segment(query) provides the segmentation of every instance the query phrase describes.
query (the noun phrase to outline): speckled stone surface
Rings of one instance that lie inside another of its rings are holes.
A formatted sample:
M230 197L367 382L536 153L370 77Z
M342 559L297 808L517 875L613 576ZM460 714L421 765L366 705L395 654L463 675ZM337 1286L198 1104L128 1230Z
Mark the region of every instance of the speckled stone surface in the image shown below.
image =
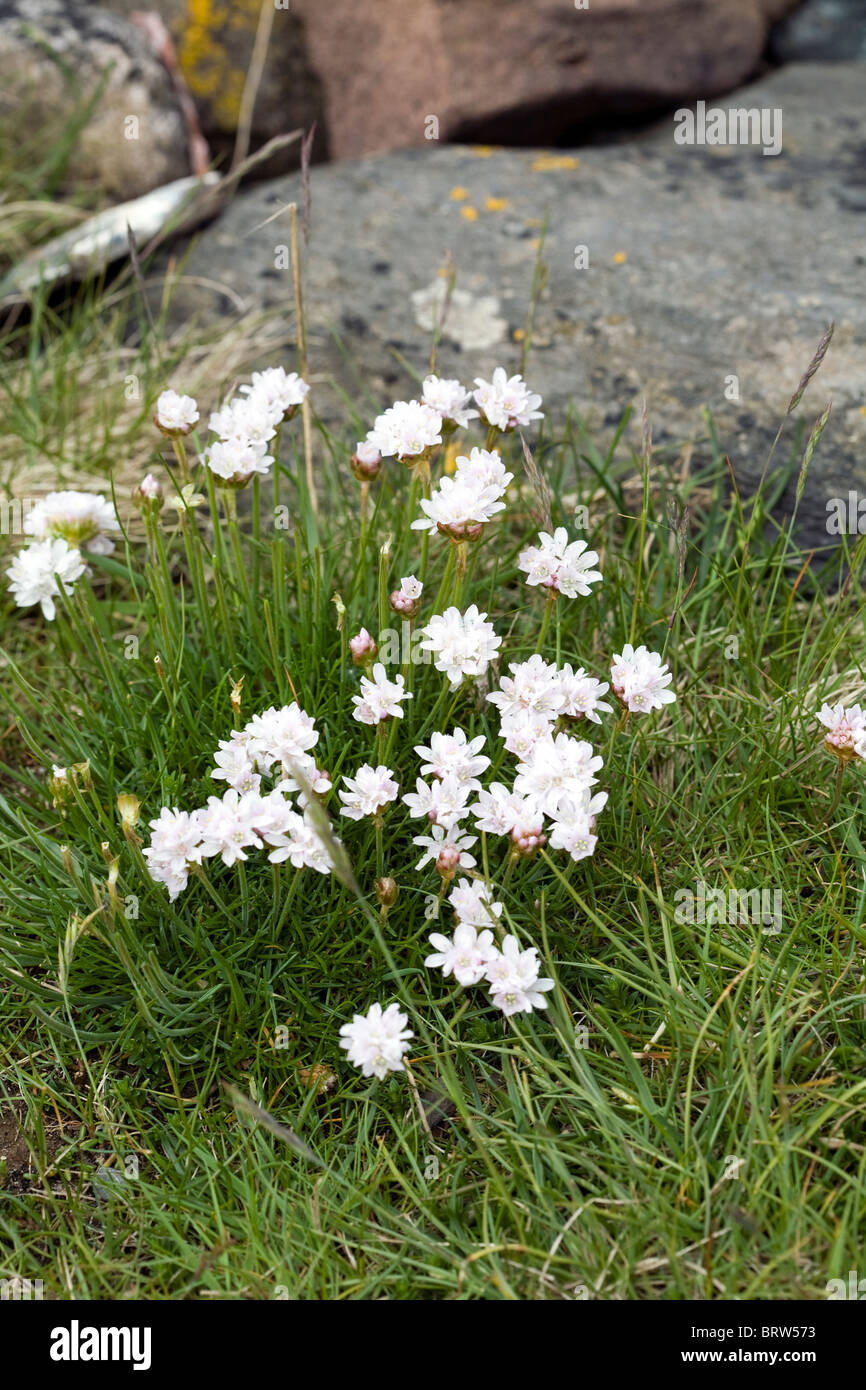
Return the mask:
M460 297L440 348L440 370L470 380L500 362L516 370L540 233L545 218L548 281L539 303L528 376L556 418L573 402L603 440L628 406L647 395L656 443L695 439L694 463L707 459L703 406L713 411L720 442L746 488L759 476L779 420L830 319L837 323L832 347L796 414L807 431L830 399L834 410L814 462L800 514L806 540L826 545L826 499L866 483L866 118L862 67L796 64L717 104L783 110L782 153L771 158L752 146L677 146L671 117L635 143L568 153L438 146L313 169L312 229L303 267L315 408L330 422L352 429L333 383L375 406L413 391L402 357L422 374L429 358L431 304L448 263L454 264ZM278 250L288 240L286 218L262 224L289 201L302 199L299 179L293 175L243 191L222 218L200 235L186 270L222 284L248 307L275 305L291 319L291 276ZM228 314L231 300L215 291L189 288L176 301L179 313ZM792 422L775 460L782 461L797 436Z

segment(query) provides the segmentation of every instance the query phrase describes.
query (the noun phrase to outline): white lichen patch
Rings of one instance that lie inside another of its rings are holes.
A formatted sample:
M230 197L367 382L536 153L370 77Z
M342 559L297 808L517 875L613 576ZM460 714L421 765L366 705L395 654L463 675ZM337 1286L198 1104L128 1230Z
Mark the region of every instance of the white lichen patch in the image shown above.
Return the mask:
M494 296L477 296L455 286L449 297L445 278L437 278L428 286L412 293L411 299L416 325L426 332L433 332L440 324L442 335L466 350L483 350L504 341L507 334L507 324L500 312L500 301Z

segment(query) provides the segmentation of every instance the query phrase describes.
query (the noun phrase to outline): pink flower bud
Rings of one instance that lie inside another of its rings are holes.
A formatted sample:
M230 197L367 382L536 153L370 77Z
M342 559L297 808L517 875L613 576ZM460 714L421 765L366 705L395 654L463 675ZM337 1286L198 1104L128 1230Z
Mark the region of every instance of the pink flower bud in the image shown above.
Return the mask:
M460 849L453 845L444 845L437 856L436 863L436 870L442 878L451 880L460 864Z
M354 664L363 666L367 665L374 661L378 651L377 644L366 628L362 628L356 636L349 639L349 647Z

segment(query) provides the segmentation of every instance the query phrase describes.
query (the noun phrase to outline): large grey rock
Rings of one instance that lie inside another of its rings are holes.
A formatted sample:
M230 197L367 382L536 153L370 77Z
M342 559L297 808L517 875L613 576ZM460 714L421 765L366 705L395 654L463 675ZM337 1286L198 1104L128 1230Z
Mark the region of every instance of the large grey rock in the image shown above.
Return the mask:
M200 124L215 159L224 167L231 161L244 91L253 61L262 9L261 0L147 0L146 9L157 12L173 45L178 70L194 102ZM313 152L316 159L327 157L328 145L321 80L308 54L306 14L300 0L273 0L270 31L251 120L250 143L254 150L276 135L316 125ZM272 158L257 174L273 176L299 167L299 148L293 144ZM145 7L145 0L103 0L106 8L129 19ZM328 8L333 1L315 0L320 9Z
M866 61L866 3L862 0L805 0L804 4L791 15L780 22L772 32L769 49L770 57L780 63L809 61L828 62Z
M270 38L253 120L253 144L288 129L317 122L317 154L346 158L424 143L435 120L441 139L502 141L526 145L557 141L577 123L663 110L667 103L715 95L747 80L759 69L770 25L798 0L607 0L579 5L572 0L309 0L274 0ZM253 55L261 0L149 0L171 31L182 72L198 107L203 128L215 149L223 151L237 127L243 89ZM142 0L104 0L110 9L127 14Z
M128 200L191 171L186 131L169 75L139 30L126 21L93 5L70 0L0 0L0 120L6 153L13 155L17 146L28 152L24 158L41 160L72 131L76 131L61 189L92 190L107 202ZM76 127L92 99L99 96L82 130ZM34 152L34 133L39 136L39 148Z
M470 380L500 362L516 370L541 224L549 219L544 254L550 274L539 304L528 377L557 426L572 401L604 439L627 405L648 397L656 442L704 438L703 405L713 411L720 440L747 488L759 476L779 420L829 320L837 324L833 345L796 414L810 426L830 399L835 407L813 467L801 514L809 542L826 545L826 499L866 485L866 414L863 409L866 356L866 124L860 67L807 65L783 70L736 95L736 106L782 108L783 150L768 158L758 148L677 146L672 117L639 142L569 155L446 147L404 152L313 170L311 237L303 268L315 407L331 423L347 420L333 382L348 390L371 419L375 405L412 392L400 355L422 374L430 352L430 306L451 257L458 286L439 355L441 371ZM302 193L296 176L243 191L223 217L200 236L186 270L222 283L248 307L273 305L291 314L291 273L283 268L287 219L267 220ZM230 298L190 289L178 301L178 312L229 313ZM574 265L581 246L588 248L589 268ZM699 441L695 461L708 455Z

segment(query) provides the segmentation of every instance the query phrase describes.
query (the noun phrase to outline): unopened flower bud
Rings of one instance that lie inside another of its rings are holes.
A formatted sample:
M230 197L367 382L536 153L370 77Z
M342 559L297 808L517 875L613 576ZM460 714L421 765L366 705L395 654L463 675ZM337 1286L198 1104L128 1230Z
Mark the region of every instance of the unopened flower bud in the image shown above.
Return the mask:
M515 826L511 833L515 855L526 858L530 857L546 844L547 838L543 832L541 824L537 826Z
M153 473L148 473L133 491L132 496L135 503L143 512L158 512L163 505L164 499L162 485Z
M397 902L399 891L396 881L391 877L384 877L376 880L375 891L377 899L384 912L389 911Z
M400 589L391 593L389 597L389 605L393 611L408 619L416 616L420 607L419 600L407 597Z
M363 666L371 665L375 660L378 650L377 644L366 628L362 628L356 636L349 639L349 647L353 661L356 665Z
M354 475L359 482L369 482L376 478L381 470L382 460L379 451L375 446L365 442L360 442L350 460L350 465Z
M448 882L453 878L460 863L460 849L453 845L444 845L437 856L436 863L436 869L440 876Z
M236 719L240 716L242 691L245 677L243 675L238 682L232 682L232 686L230 694L230 701L233 713Z
M117 798L117 808L121 818L121 828L127 841L132 844L141 844L140 839L135 833L135 828L140 818L140 801L136 796L130 793L120 793Z

